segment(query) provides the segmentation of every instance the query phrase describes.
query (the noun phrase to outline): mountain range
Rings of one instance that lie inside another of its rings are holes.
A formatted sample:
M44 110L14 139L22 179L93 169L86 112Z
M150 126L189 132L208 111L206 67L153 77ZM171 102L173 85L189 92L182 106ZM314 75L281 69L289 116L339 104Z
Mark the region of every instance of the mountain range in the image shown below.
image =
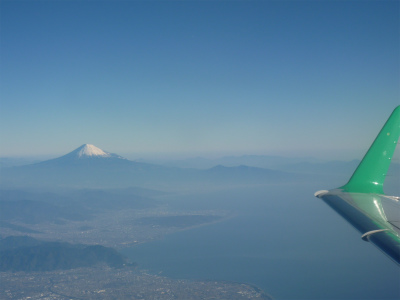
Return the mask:
M119 155L107 152L93 145L85 144L65 155L57 158L28 165L4 168L1 169L0 188L39 187L98 188L115 188L138 187L167 190L173 187L186 187L208 185L260 184L294 179L298 176L287 172L247 166L217 166L204 170L163 166L154 164L128 160Z
M357 166L359 161L355 160L348 162L330 162L302 161L297 158L293 159L280 157L256 156L227 157L216 160L201 160L203 166L208 164L209 168L194 168L190 161L181 161L188 163L185 167L178 167L176 162L172 165L133 161L127 159L119 155L105 151L91 144L85 144L60 157L27 165L8 167L1 167L0 172L0 189L29 188L73 188L77 189L88 188L142 188L154 190L171 191L179 189L185 189L215 187L220 188L243 185L259 185L277 183L316 181L325 176L336 177L338 184L345 182L350 176ZM398 179L400 172L400 167L398 163L392 163L388 176L388 181ZM201 159L193 159L197 162Z

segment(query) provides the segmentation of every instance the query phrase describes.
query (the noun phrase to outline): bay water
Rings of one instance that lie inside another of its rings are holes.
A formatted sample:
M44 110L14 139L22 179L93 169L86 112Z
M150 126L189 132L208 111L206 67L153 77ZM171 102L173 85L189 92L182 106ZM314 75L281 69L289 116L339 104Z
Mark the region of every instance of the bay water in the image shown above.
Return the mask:
M400 299L400 269L373 246L361 240L360 234L313 194L318 187L319 183L311 183L307 185L298 184L235 188L216 191L188 193L172 196L163 200L168 204L170 210L185 211L225 211L228 215L222 221L177 232L166 236L162 239L138 245L123 251L130 259L138 264L141 269L172 278L200 280L224 280L251 284L260 288L277 299Z

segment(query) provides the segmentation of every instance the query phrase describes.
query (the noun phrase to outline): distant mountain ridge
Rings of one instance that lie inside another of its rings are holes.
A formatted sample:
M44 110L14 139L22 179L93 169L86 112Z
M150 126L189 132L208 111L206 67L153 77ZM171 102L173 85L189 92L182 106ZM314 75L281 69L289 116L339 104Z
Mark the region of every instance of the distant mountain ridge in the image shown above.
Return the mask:
M154 163L166 166L184 168L207 169L220 165L227 167L235 167L243 165L260 168L275 169L279 169L279 167L283 165L307 162L313 163L317 163L319 160L308 157L289 157L270 155L244 155L240 156L225 156L217 158L210 158L198 157L170 160L140 160L141 162Z
M289 172L279 171L251 166L218 166L208 169L202 169L182 168L128 160L119 155L107 152L91 144L84 144L66 155L53 159L29 165L5 168L0 173L0 187L5 188L32 187L44 187L93 188L117 188L138 187L163 190L169 190L177 188L203 187L204 185L217 187L233 185L260 184L293 180L297 176Z

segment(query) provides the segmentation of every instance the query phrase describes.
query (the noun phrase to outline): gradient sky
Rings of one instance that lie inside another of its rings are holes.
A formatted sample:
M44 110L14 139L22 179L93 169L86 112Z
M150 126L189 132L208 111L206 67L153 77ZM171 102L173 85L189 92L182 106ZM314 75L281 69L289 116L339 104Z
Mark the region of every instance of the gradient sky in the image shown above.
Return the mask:
M400 1L7 1L1 0L1 67L0 156L62 155L88 142L108 151L121 154L133 153L139 157L166 154L178 156L210 155L275 154L289 156L311 156L346 159L361 158L392 111L400 102Z

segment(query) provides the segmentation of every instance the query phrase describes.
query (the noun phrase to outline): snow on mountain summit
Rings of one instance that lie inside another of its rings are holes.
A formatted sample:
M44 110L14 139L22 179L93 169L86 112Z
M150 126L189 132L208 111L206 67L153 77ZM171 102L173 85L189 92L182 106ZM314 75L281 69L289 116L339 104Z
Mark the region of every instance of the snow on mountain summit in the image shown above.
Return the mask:
M107 152L91 144L85 144L67 154L59 158L62 159L74 159L72 160L81 159L99 158L116 159L114 158L121 159L126 159L118 155Z
M93 157L94 156L107 157L111 157L111 154L107 152L106 152L99 148L91 144L85 144L83 145L74 151L76 151L76 155L80 158L87 156Z

